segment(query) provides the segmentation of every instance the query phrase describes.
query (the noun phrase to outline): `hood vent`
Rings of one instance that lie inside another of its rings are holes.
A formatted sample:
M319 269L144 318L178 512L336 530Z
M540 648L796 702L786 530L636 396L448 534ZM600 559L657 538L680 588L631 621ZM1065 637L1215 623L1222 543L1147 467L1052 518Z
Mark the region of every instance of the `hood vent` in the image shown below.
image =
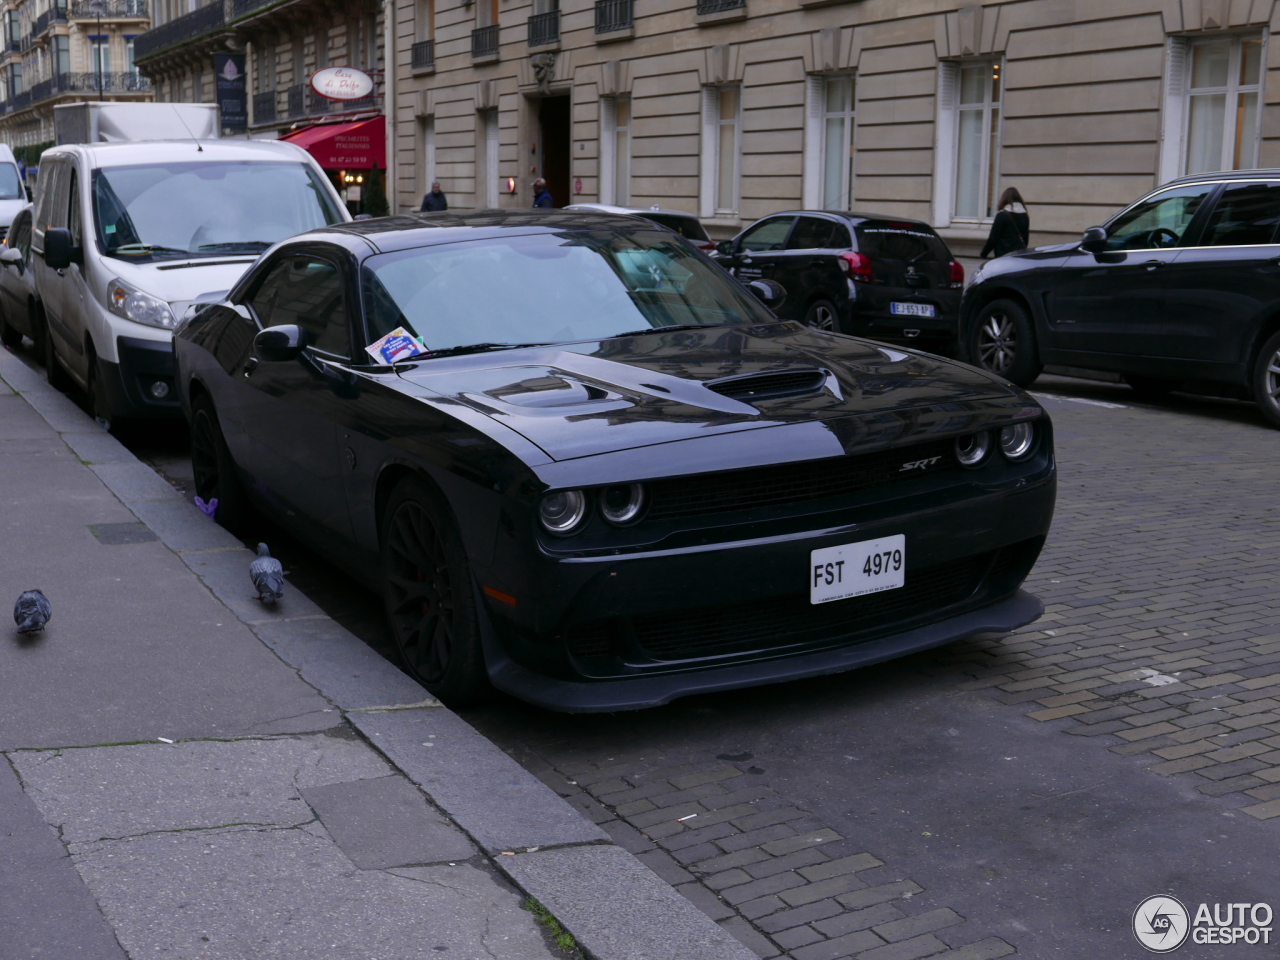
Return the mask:
M820 392L826 381L828 373L818 368L761 373L709 381L704 384L709 390L726 397L748 403L755 403L760 401L803 396Z

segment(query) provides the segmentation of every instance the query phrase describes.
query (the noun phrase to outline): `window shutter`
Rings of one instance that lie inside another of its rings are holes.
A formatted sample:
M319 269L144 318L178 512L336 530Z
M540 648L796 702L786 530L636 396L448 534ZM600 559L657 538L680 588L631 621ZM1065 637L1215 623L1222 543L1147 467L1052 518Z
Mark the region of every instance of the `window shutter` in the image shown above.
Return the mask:
M598 202L608 204L616 204L616 170L617 166L616 153L617 103L615 97L603 97L600 102L599 168L598 175Z
M937 114L935 122L935 156L933 194L933 226L944 227L951 225L955 185L956 140L959 64L953 61L940 61L938 65L937 92Z
M718 126L719 116L719 88L704 85L702 89L703 94L702 115L702 137L700 163L700 217L711 218L715 216L718 187L717 177L718 165L717 153L719 136Z
M1172 36L1168 40L1165 69L1165 89L1162 124L1158 183L1164 183L1181 175L1185 168L1186 140L1187 74L1189 51L1188 37Z
M826 78L820 75L809 75L806 79L806 100L803 169L803 206L808 209L820 209L822 204L822 170L824 141L823 120Z

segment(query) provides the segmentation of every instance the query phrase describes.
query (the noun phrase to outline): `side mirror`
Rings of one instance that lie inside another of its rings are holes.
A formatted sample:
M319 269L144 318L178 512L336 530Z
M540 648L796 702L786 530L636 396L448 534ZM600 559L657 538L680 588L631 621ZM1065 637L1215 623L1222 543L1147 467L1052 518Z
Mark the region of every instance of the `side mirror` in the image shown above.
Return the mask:
M50 269L60 270L68 267L73 263L82 263L82 249L74 245L71 233L67 228L51 228L45 231L43 255L46 264Z
M15 267L20 275L24 272L24 260L22 252L16 248L5 246L0 252L0 265Z
M1105 245L1108 238L1105 228L1097 225L1086 229L1082 234L1081 248L1087 252L1098 253L1105 249Z
M304 331L296 325L289 324L270 327L262 330L253 338L254 352L260 359L273 362L287 362L297 358L306 345Z
M781 284L771 280L759 279L750 281L746 285L747 289L759 300L772 310L782 303L788 293Z
M718 255L727 256L732 255L733 251L733 241L731 240L719 241L715 246L715 251Z

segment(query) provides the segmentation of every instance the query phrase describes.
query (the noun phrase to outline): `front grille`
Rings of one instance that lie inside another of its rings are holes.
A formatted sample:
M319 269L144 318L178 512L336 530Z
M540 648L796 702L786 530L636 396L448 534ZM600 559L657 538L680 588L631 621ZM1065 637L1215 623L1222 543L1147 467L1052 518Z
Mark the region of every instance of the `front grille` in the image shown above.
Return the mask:
M796 396L814 393L821 389L826 380L826 375L820 370L804 370L757 374L705 383L706 388L723 396L751 403L771 399Z
M760 600L704 607L657 615L595 620L571 626L566 639L569 651L580 660L598 658L621 653L633 645L648 659L667 662L780 649L870 632L908 622L922 621L968 599L981 587L998 555L1010 550L1023 559L1029 555L1018 545L914 570L908 569L903 588L823 604L811 605L807 592Z
M646 516L647 521L665 520L776 505L800 503L842 496L945 470L958 469L952 441L937 441L863 455L661 480L648 484L650 507Z

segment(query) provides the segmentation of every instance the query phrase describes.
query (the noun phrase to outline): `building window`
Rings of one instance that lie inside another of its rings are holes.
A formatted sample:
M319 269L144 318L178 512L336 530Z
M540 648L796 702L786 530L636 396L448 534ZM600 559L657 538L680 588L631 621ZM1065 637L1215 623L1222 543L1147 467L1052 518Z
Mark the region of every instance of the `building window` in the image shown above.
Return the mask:
M71 72L71 63L69 45L69 36L54 36L53 41L54 64L54 74L67 74Z
M110 55L109 36L90 36L90 70L94 73L110 73Z
M1262 49L1261 38L1237 38L1195 41L1190 43L1187 98L1187 133L1185 174L1231 169L1248 169L1256 166L1259 133Z
M1001 67L999 62L962 63L958 68L956 132L955 187L954 218L959 219L986 219L994 216L997 188L1000 135Z
M124 71L136 77L139 76L139 71L134 61L135 40L135 36L124 36L124 50L125 56Z
M704 88L703 121L701 215L705 217L734 217L738 215L741 162L741 91L738 85Z
M475 198L477 207L488 208L496 208L498 204L499 152L499 133L498 110L489 109L478 112L478 133Z
M602 99L602 116L600 174L600 202L621 205L630 204L631 156L631 101L629 97L614 97Z
M821 208L831 210L852 210L854 191L855 94L854 76L820 77L817 92L820 96L820 127L814 139L820 154L821 186Z
M415 16L416 20L416 40L421 41L432 40L434 36L434 6L432 0L417 0Z

